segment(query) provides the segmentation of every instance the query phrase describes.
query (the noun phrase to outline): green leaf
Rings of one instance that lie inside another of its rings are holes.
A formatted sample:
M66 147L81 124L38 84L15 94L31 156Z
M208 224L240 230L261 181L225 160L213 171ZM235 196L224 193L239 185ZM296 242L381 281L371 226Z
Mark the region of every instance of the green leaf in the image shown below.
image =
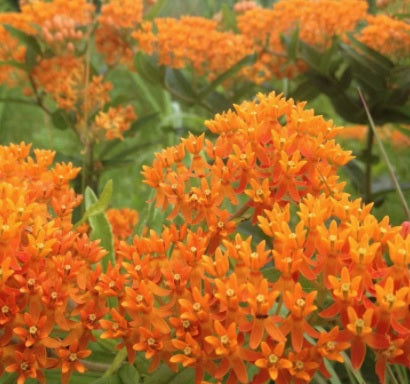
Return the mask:
M162 69L158 66L153 58L148 55L144 54L144 53L140 51L135 54L134 60L134 66L138 74L145 80L152 84L161 84L163 76Z
M307 78L307 79L300 82L299 83L296 88L291 92L291 96L298 101L311 101L315 99L320 93L320 92L319 88L314 86L309 78Z
M353 76L352 70L350 66L347 66L344 71L342 73L339 82L344 88L344 89L348 89L352 82Z
M403 88L409 89L410 87L410 65L402 65L394 67L390 73L389 81L398 87Z
M357 75L356 77L363 87L365 86L376 91L383 91L386 87L386 79L390 72L391 67L386 67L382 65L376 65L375 61L365 53L359 52L347 44L341 43L340 46L342 50L351 63L353 71Z
M222 16L223 17L222 21L224 28L224 30L230 30L235 32L238 31L237 27L236 16L235 11L234 13L233 8L226 4L222 4L221 8Z
M75 122L75 118L66 111L62 109L57 109L56 111L52 113L51 117L54 127L60 130L64 130L68 128L74 124Z
M91 188L87 187L84 194L85 200L86 212L80 222L82 222L85 216L86 216L92 229L91 238L93 240L100 239L100 245L109 252L101 261L104 273L106 271L109 261L113 266L115 263L113 236L111 226L106 216L105 211L110 201L112 194L112 180L109 180L105 186L98 200Z
M103 376L105 377L109 377L110 376L120 368L124 361L127 357L127 350L125 347L120 350L117 353L112 363Z
M0 384L13 384L17 382L17 373L10 373L4 372L0 377Z
M359 41L355 39L353 35L349 36L351 42L353 46L355 46L363 52L366 56L368 58L372 60L373 67L378 67L378 71L383 71L387 75L391 70L394 66L394 63L388 58L377 51L371 48Z
M273 282L277 281L281 275L281 272L274 267L270 267L262 269L262 273L265 278L269 280L268 281L272 283Z
M0 66L11 66L22 70L27 71L27 66L25 63L21 63L13 60L8 60L4 61L0 61Z
M10 25L5 24L3 26L12 36L16 38L28 48L34 50L37 54L41 55L41 48L35 37L32 36Z
M332 75L337 69L343 61L340 57L339 52L339 47L337 38L333 38L332 45L322 54L319 66L320 73L327 75Z
M226 71L220 75L207 86L204 90L200 91L199 96L201 99L207 96L220 85L225 81L231 78L241 69L246 66L249 66L255 63L257 56L256 54L252 54L246 56L240 60L230 68Z
M33 69L37 62L37 57L42 55L41 48L36 38L20 30L15 28L10 25L2 25L12 36L16 38L26 47L25 66L25 70L30 71Z
M172 95L180 100L189 104L195 104L198 97L196 93L193 89L190 83L183 74L181 70L177 70L169 67L165 67L165 73L164 84L166 88Z
M77 222L74 226L77 227L83 223L89 218L99 214L104 213L108 206L110 202L112 195L112 191L113 187L112 180L109 180L106 184L99 198L97 199L93 191L89 188L86 189L85 194L85 200L86 210L81 220Z
M201 106L203 106L215 114L229 109L230 107L231 109L232 104L222 93L214 91L212 91L205 100L201 101Z
M91 382L89 382L87 383L94 384L123 384L119 376L116 374L117 375L113 375L106 377L101 377Z
M154 372L144 379L144 384L174 384L189 383L193 383L194 379L194 370L191 368L180 369L177 373L173 372L170 368L163 364L158 368Z
M125 364L127 365L124 365L120 368L118 373L120 378L122 382L122 384L135 384L140 383L141 379L140 375L136 368L129 364Z
M353 184L359 193L363 193L365 189L364 182L365 184L365 176L364 172L356 160L352 160L344 166L342 168L345 170Z
M300 58L304 60L310 67L320 73L320 71L321 53L317 50L311 46L300 40L299 43L300 47L299 52Z
M159 112L156 112L143 116L139 118L134 122L132 124L129 130L125 131L123 135L125 137L129 137L133 135L148 123L153 121L154 120L159 116Z
M287 53L288 58L291 62L295 62L298 58L300 43L299 35L300 31L300 29L299 25L289 34L285 35L281 35L281 40L284 45L285 45Z

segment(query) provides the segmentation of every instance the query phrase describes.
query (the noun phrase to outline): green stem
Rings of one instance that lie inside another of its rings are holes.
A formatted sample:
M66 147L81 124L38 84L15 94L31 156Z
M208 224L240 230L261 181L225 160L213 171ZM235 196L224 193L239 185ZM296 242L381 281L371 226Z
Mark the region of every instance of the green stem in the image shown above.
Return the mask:
M382 142L376 130L374 122L371 115L365 99L360 89L358 89L360 97L366 112L369 122L370 127L376 140L383 158L387 165L388 171L397 191L398 195L406 216L407 220L410 220L410 211L403 193L395 173L392 165L385 150Z
M100 373L105 372L110 368L110 365L108 364L90 361L84 360L80 360L81 364L82 364L86 367L88 371Z
M394 375L394 374L389 364L387 364L387 372L390 378L392 383L395 384L399 384L399 383Z
M249 204L251 200L249 198L237 211L227 220L231 221L237 218L239 218L250 208Z
M103 377L105 377L109 376L119 369L127 357L127 352L126 348L122 348L124 349L119 350L116 355L111 365L107 366L104 374Z
M371 186L372 182L372 152L374 140L374 132L369 124L367 135L367 141L365 153L365 174L364 195L364 199L367 204L371 202L372 200Z

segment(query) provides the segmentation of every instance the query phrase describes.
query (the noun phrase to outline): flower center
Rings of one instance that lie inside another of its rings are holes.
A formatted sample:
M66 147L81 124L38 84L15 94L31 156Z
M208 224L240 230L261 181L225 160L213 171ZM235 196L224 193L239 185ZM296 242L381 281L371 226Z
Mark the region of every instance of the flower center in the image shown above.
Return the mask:
M357 319L355 323L356 332L357 334L361 334L362 331L365 324L363 320L364 319Z
M184 348L184 354L188 356L189 355L191 354L192 350L189 346L188 346Z
M305 300L302 298L300 298L296 300L296 302L297 306L302 307L306 306L305 305Z
M295 363L295 367L297 371L302 371L304 367L304 363L302 361L298 360Z
M36 335L37 331L38 330L36 326L31 326L29 329L30 336L31 334L32 336Z
M385 295L384 298L389 304L391 306L392 306L395 300L395 295L391 293L389 293Z
M335 342L331 341L329 341L326 343L326 347L327 351L332 352L334 351L336 346Z
M148 346L153 346L155 343L155 339L151 337L149 338L148 338L147 342Z
M77 360L77 354L73 352L71 353L70 353L69 357L69 361L73 362Z
M256 298L256 301L261 304L262 303L266 300L265 299L264 295L260 294L258 294Z
M272 365L276 364L279 360L279 359L275 354L271 354L268 356L268 360L271 365Z
M229 342L229 337L226 335L224 335L220 337L220 340L223 345L227 345Z

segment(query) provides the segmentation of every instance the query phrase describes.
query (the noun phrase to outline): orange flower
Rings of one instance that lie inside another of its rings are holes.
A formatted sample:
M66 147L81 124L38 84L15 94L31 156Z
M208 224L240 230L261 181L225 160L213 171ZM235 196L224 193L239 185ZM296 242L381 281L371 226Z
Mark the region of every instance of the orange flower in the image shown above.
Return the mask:
M192 337L190 333L185 333L184 341L179 339L173 339L172 342L173 347L179 352L180 351L184 353L177 353L170 358L170 363L181 363L184 368L189 366L194 367L195 371L195 384L203 383L202 382L205 372L211 375L214 375L216 371L216 365L209 359L199 343Z
M346 326L351 335L351 357L352 365L355 369L359 369L363 363L366 351L366 344L375 349L385 349L390 345L385 335L373 333L372 325L374 312L371 308L366 309L363 315L359 317L355 309L350 306L347 311L349 319L349 323Z
M145 352L145 358L152 360L147 372L151 372L156 369L160 361L160 353L164 348L164 343L169 337L168 333L163 333L155 328L152 330L143 327L139 327L139 332L140 340L133 345L133 349L137 351L141 351Z
M307 321L307 316L316 310L317 306L313 304L317 294L317 292L313 291L307 294L303 291L300 283L296 283L295 287L293 292L289 291L285 291L283 295L283 301L286 307L290 312L281 324L280 329L284 335L291 334L291 340L292 346L297 353L302 350L304 338L304 331L310 336L316 338L319 336L318 332L311 327Z
M43 384L45 383L45 377L41 370L39 369L39 365L34 354L28 349L26 349L22 352L16 350L15 353L16 362L9 365L5 368L6 372L14 372L18 373L17 384L24 384L28 378L37 379Z
M248 283L247 283L249 311L252 317L253 317L250 335L249 345L252 349L256 349L264 338L265 329L267 333L274 341L281 342L285 341L286 339L277 327L275 323L278 319L278 316L273 317L269 313L275 303L277 298L279 295L279 291L268 290L268 280L262 279L258 286Z
M292 363L287 359L283 356L285 347L285 343L279 343L275 345L271 343L267 342L262 342L261 347L263 358L257 359L254 365L261 369L261 371L254 379L254 383L265 383L269 376L272 381L278 381L279 372L290 369L292 367ZM267 370L268 376L266 373Z
M248 377L246 367L244 361L255 361L259 354L253 352L243 348L241 345L240 335L237 334L237 324L231 323L226 329L217 319L213 324L214 330L217 336L206 336L205 341L213 347L217 357L222 359L221 364L215 374L215 378L222 378L229 370L231 368L230 376L237 379L241 383L248 383Z
M344 360L340 353L351 346L349 342L342 341L342 336L340 332L338 326L332 328L329 332L320 332L315 349L315 352L319 354L322 360L319 369L323 376L330 378L331 374L327 370L323 359L325 358L328 360L337 361L343 364Z
M65 348L60 348L57 353L61 360L61 364L62 378L61 380L62 384L68 384L72 371L74 370L83 374L86 370L85 366L78 360L88 357L91 353L91 350L84 349L80 349L80 346L78 340L74 340Z
M404 21L396 19L388 15L382 14L377 15L368 15L366 19L368 24L357 36L358 40L377 51L383 55L387 55L395 59L406 58L410 53L410 42L408 36L410 32L410 26Z
M329 283L330 283L335 301L331 306L320 312L320 316L326 318L336 316L340 311L341 313L342 324L346 324L347 320L347 308L350 306L360 298L360 292L361 276L357 276L352 279L347 268L343 266L340 279L335 276L328 276Z

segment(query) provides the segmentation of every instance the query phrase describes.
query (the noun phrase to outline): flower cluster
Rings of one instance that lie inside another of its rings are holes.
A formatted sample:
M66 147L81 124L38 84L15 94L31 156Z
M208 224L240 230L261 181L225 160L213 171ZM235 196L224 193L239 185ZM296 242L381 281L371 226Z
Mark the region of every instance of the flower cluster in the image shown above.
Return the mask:
M132 35L142 51L150 54L154 52L159 56L159 64L177 68L191 67L198 75L210 74L208 76L214 77L230 68L241 59L252 52L251 48L244 36L238 35L231 32L222 32L217 29L218 22L201 17L184 16L179 19L169 18L157 18L153 23L147 22L143 23L140 29L134 31ZM154 25L158 33L153 34Z
M138 212L132 209L128 208L116 209L112 208L107 210L106 214L111 226L114 239L114 248L117 249L119 243L128 239L133 233L136 225L138 221Z
M74 229L71 222L73 209L81 203L81 198L69 187L69 182L77 176L79 169L63 162L50 168L55 154L47 150L34 150L34 157L29 156L30 145L23 144L0 147L0 317L0 372L17 372L17 384L23 384L27 378L34 378L45 383L44 370L54 368L62 371L62 383L67 383L73 369L82 373L85 369L80 360L92 353L86 347L93 338L91 331L98 325L98 321L105 312L105 300L95 296L91 289L100 272L100 268L92 268L106 253L96 241L92 242L86 235Z
M51 2L45 1L35 1L21 6L21 13L0 15L0 24L4 24L8 24L38 39L42 53L36 52L33 68L22 70L11 66L5 67L4 76L0 74L0 81L12 86L19 82L25 85L24 94L32 97L46 109L49 99L53 100L57 106L75 117L73 127L83 141L101 138L101 130L106 131L105 139L109 140L122 137L122 132L128 129L136 116L131 106L111 108L106 107L110 100L109 92L112 88L112 84L90 69L85 47L90 50L93 21L95 17L95 7L86 0L69 1L55 0ZM124 29L135 28L142 16L142 2L126 2L112 1L105 4L97 21L96 46L104 54L104 46L99 45L99 33L106 37L106 28L111 28L109 35L113 36ZM0 36L4 37L5 44L0 48L0 60L8 61L24 67L27 48L13 36L1 25ZM84 132L84 126L94 127L96 131ZM106 57L107 64L113 64L119 61ZM120 56L125 60L126 54L121 51ZM130 31L125 33L130 41ZM117 49L121 49L121 44L116 44ZM113 57L119 56L112 50Z
M305 66L302 62L290 63L281 40L281 35L290 33L298 27L300 39L320 50L324 49L330 45L334 36L342 36L346 33L353 30L358 22L365 17L367 9L367 2L360 0L339 1L335 0L319 0L313 2L309 0L283 0L274 4L273 9L255 8L238 17L238 27L241 34L253 40L253 48L258 54L258 60L253 67L247 68L245 75L249 76L259 83L273 77L293 77L299 72L304 70Z
M23 75L23 70L19 69L18 64L23 65L24 61L25 61L26 47L22 46L15 37L14 37L5 29L4 25L6 24L25 32L33 32L33 30L29 24L30 18L26 16L22 17L19 13L9 13L5 14L0 13L0 39L1 43L0 48L0 61L9 62L11 65L2 65L0 73L0 84L5 84L10 87L15 86L19 81ZM13 63L17 63L17 65L12 65Z
M391 226L387 217L380 222L370 213L371 205L364 205L360 199L352 200L337 181L336 168L352 158L332 140L338 129L299 104L273 93L243 104L205 124L217 137L214 143L201 136L191 135L180 143L157 154L152 166L143 168L146 183L156 189L156 205L164 209L170 206L172 224L164 227L160 234L152 230L141 236L135 236L131 244L121 240L117 245L117 265L109 267L94 289L117 298L119 306L110 310L110 319L101 319L102 338L120 339L118 348L127 347L129 361L133 362L137 352L143 352L153 371L161 361L176 371L179 365L195 368L195 384L214 378L232 383L264 383L270 379L280 384L308 383L316 373L331 377L325 365L326 360L344 362L344 350L349 350L353 368L358 369L363 363L368 346L375 352L377 374L383 384L387 364L410 365L409 261L410 237L399 234L400 228ZM255 223L265 238L255 230L254 238L241 235L243 221L250 219ZM253 377L249 376L249 366L254 366Z
M393 125L385 125L378 128L378 133L382 139L388 142L392 145L397 148L407 149L410 145L410 139L408 134L402 132L404 129L404 132L410 130L410 125L402 125L399 130ZM363 141L366 138L369 127L364 125L358 125L354 126L350 126L344 127L342 131L340 132L339 137L350 139L355 139Z
M402 58L408 58L410 54L410 25L403 20L399 20L387 15L380 14L375 16L371 15L366 17L367 26L362 29L357 38L363 43L384 55L388 56L396 60Z
M131 30L135 29L142 19L143 5L143 0L111 0L105 2L101 8L101 13L98 17L98 26L95 33L96 45L97 50L104 55L104 59L108 65L114 65L120 62L128 65L132 64L133 53L130 35Z

